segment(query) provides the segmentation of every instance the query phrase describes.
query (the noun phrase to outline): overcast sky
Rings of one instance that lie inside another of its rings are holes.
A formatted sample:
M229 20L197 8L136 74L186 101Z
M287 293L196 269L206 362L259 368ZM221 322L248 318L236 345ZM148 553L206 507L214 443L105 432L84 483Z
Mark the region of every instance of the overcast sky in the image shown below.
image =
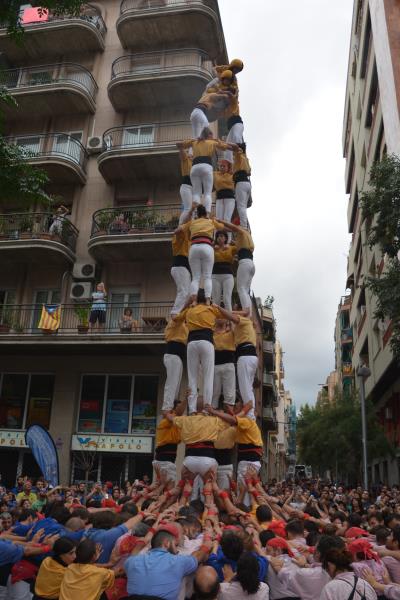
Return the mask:
M252 167L253 205L248 212L256 247L256 275L253 281L253 291L263 299L269 294L275 297L274 309L278 335L284 349L285 387L290 390L298 408L306 402L315 402L319 386L334 367L334 324L339 300L345 289L347 255L349 244L346 215L348 199L344 189L344 162L341 145L343 114L353 0L219 0L229 58L242 58L246 67L239 77L241 114L245 124L245 138Z

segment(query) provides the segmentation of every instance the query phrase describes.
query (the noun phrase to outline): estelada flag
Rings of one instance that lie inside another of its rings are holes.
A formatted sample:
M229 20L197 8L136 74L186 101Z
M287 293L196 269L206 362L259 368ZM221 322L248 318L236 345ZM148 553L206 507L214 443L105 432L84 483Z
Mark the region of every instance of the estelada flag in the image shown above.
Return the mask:
M40 320L38 324L38 328L41 329L54 331L58 329L60 325L61 313L61 305L43 305Z

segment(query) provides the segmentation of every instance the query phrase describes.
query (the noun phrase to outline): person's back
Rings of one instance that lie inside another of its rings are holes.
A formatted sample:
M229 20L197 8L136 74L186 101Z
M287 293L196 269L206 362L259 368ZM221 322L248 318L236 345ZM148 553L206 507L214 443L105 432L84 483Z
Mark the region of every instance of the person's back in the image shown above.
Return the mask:
M230 576L226 573L228 581L223 582L220 587L221 590L219 600L238 600L242 598L249 600L269 600L269 589L267 584L260 580L260 568L256 556L250 552L244 552L238 560L236 576L234 576L233 571L229 570Z
M352 572L346 572L338 575L323 588L320 598L320 600L348 600L352 593L354 588L353 600L377 600L377 595L371 586L365 581L359 578Z

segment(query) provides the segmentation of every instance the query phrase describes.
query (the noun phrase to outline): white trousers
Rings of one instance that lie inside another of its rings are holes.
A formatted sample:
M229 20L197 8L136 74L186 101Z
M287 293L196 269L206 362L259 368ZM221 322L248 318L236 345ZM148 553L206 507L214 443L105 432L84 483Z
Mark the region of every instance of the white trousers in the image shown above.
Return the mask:
M258 474L261 468L261 464L260 461L241 461L238 463L237 474L237 480L238 484L245 484L245 476L248 468L251 467L255 468ZM251 506L252 501L250 496L247 491L244 497L244 502L247 506Z
M197 139L200 135L205 127L209 127L209 122L206 116L202 110L198 108L194 108L190 116L190 119L192 127L193 137Z
M161 474L165 474L167 481L171 481L176 482L176 466L174 462L168 461L162 461L154 460L152 464L154 469L158 468L157 469Z
M225 490L230 490L230 481L233 477L233 465L231 464L229 465L218 465L217 472L217 483L219 488Z
M224 399L224 403L234 405L236 396L236 380L235 367L234 363L227 363L225 364L215 365L214 368L213 393L212 404L213 408L218 408L218 402L222 392Z
M190 210L192 206L192 199L193 193L192 186L188 184L181 184L180 189L180 194L182 202L182 211L179 220L179 226L183 223L188 215Z
M188 343L187 350L188 383L190 391L188 402L188 413L190 414L197 411L198 379L199 368L201 367L203 383L203 392L204 404L211 404L212 400L213 392L214 364L215 356L214 347L212 343L206 340L196 340Z
M226 198L224 199L216 199L216 218L219 220L223 220L229 222L231 222L235 206L235 198ZM231 243L232 234L228 231L228 242Z
M226 139L226 143L234 143L236 144L244 142L244 127L243 123L236 123L230 129ZM225 152L225 159L232 163L233 163L233 153L230 149Z
M198 456L188 456L184 458L184 459L182 464L192 473L196 475L204 476L209 469L213 469L217 470L217 462L214 458Z
M203 242L202 244L192 244L190 249L188 258L192 274L192 280L190 288L190 294L192 295L197 294L200 286L200 279L203 278L204 289L206 298L211 298L212 292L212 272L214 261L214 250L212 246Z
M255 397L253 388L253 384L257 369L258 363L258 356L240 356L237 361L237 371L239 388L243 404L251 402L252 406L251 410L247 413L247 417L251 419L255 419Z
M232 294L234 286L234 280L233 275L229 274L212 274L212 294L213 302L219 305L221 304L221 300L223 301L225 309L232 312Z
M183 370L183 364L181 358L177 355L165 353L163 359L164 365L166 370L167 376L164 388L164 392L162 408L163 411L170 411L173 407L174 401L178 398L179 394Z
M240 226L246 229L248 228L247 211L247 207L248 203L251 193L251 186L250 182L244 181L240 181L236 183L235 191L236 203L237 210L240 220Z
M33 596L30 590L30 586L27 582L23 581L19 581L11 585L11 575L7 584L8 593L7 600L31 600Z
M183 308L190 295L191 276L189 271L186 267L180 266L175 266L171 268L171 275L174 280L176 287L176 296L173 308L171 310L172 315L178 314Z
M198 204L202 203L205 206L207 213L211 213L213 181L213 168L210 164L204 163L199 163L192 166L190 175L193 188L193 203ZM203 191L203 203L201 201Z
M250 313L251 315L252 305L250 294L251 283L255 273L255 266L253 260L248 258L240 260L238 265L236 282L238 295L239 295L240 302L243 310L250 309Z

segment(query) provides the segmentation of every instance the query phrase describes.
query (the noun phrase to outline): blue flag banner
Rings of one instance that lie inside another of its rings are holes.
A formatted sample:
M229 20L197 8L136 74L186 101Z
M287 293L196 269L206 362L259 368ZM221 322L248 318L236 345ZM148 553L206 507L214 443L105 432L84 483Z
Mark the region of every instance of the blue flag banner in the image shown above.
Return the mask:
M31 449L36 461L40 468L45 479L54 487L59 485L59 466L57 450L52 438L46 429L40 425L32 425L26 430L25 437L26 445Z

